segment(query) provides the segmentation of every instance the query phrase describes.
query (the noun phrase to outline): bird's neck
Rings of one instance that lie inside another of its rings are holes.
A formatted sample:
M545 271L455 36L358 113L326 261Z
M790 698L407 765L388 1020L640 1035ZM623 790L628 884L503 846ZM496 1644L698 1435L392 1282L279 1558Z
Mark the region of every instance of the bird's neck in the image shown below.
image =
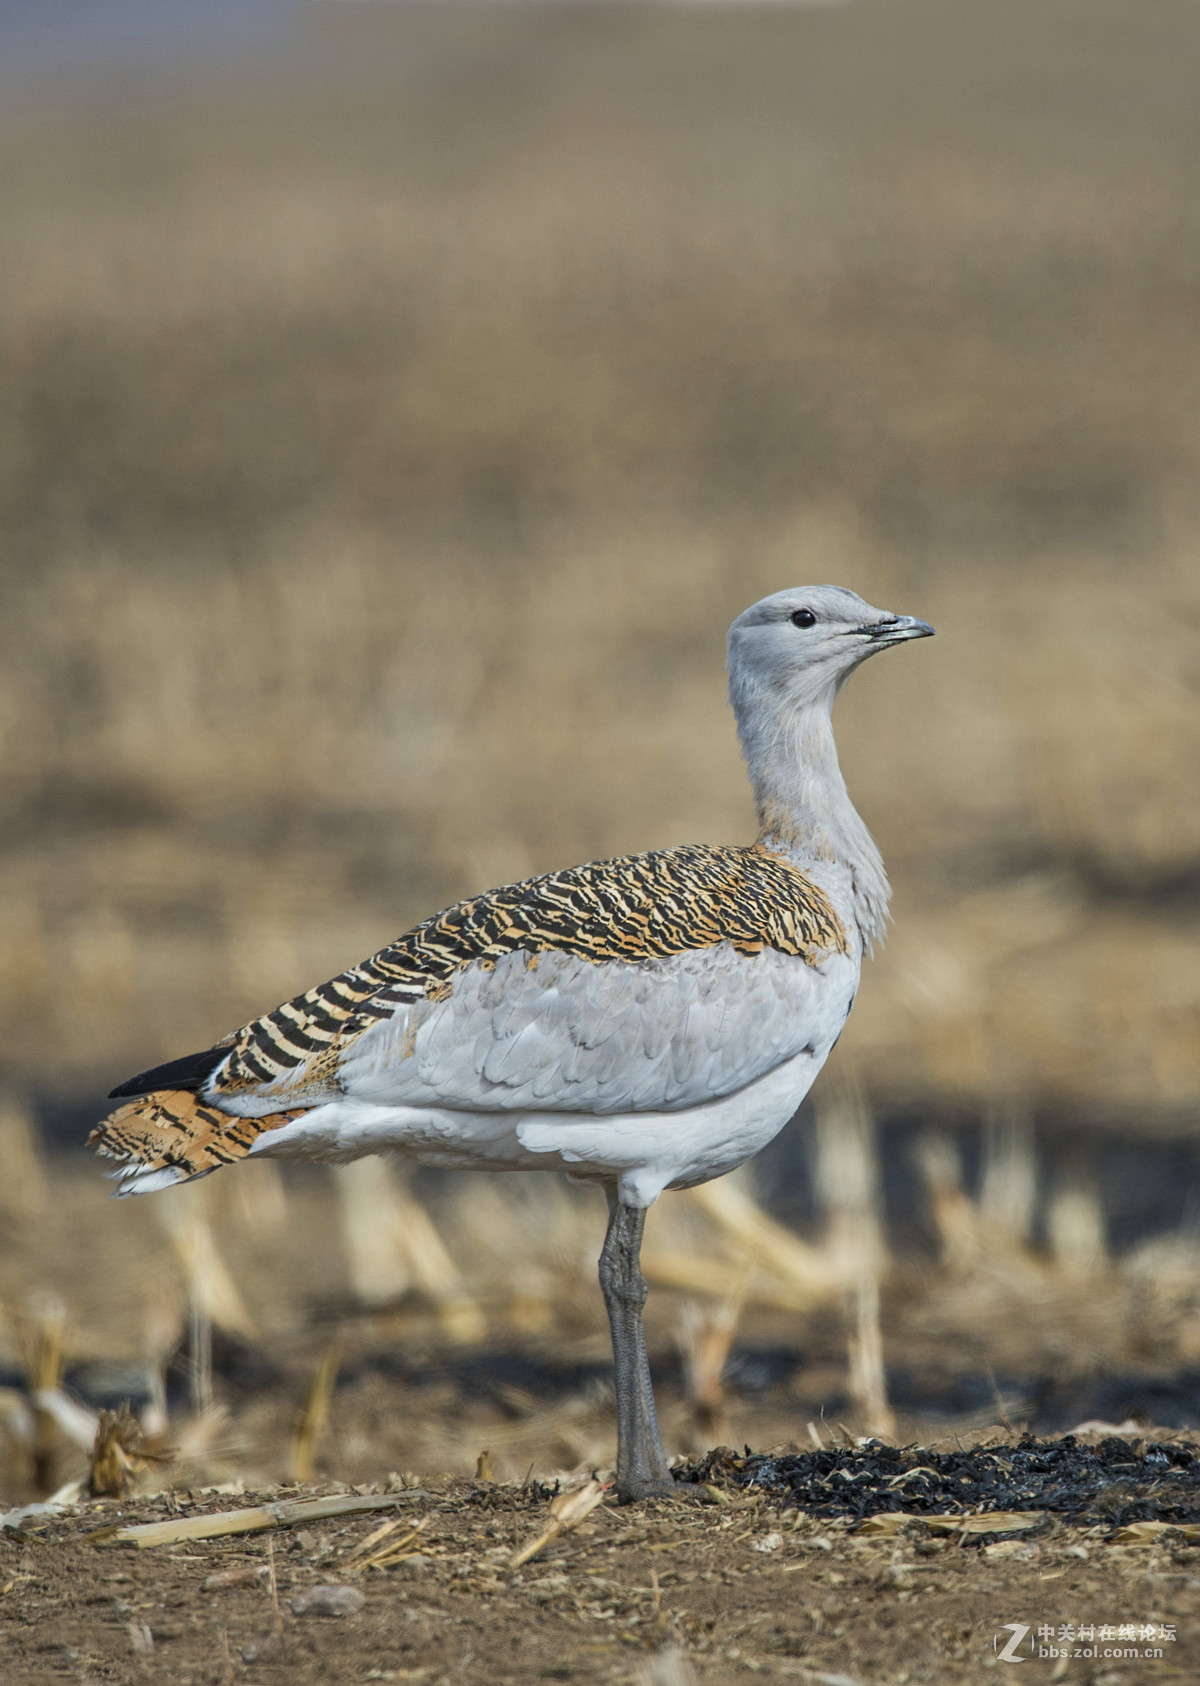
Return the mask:
M839 765L830 716L833 693L777 712L753 711L762 725L751 731L740 718L739 731L756 800L762 846L783 851L803 866L829 862L848 870L855 920L868 947L883 937L891 892L879 850L850 799Z

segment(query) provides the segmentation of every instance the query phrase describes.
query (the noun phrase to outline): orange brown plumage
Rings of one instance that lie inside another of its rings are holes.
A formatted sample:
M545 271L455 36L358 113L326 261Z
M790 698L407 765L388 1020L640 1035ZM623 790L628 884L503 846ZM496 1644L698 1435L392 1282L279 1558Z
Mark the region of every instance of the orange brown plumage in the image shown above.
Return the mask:
M89 1144L108 1157L135 1162L148 1168L177 1171L183 1178L200 1175L247 1155L258 1136L301 1115L297 1110L253 1118L235 1117L201 1101L193 1092L164 1089L126 1103L99 1124L89 1136Z

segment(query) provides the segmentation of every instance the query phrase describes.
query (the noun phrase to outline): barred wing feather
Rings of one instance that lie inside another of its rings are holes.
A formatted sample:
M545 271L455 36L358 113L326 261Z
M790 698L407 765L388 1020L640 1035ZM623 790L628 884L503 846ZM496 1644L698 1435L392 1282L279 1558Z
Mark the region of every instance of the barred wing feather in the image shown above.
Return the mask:
M458 904L418 926L370 960L245 1027L205 1088L209 1099L230 1112L251 1115L343 1094L402 1104L441 1104L484 1110L522 1108L615 1112L627 1107L675 1107L731 1091L810 1041L826 961L848 954L850 939L820 888L788 861L764 849L690 846L568 869Z
M547 955L533 968L522 953L508 956L489 972L472 965L445 1001L413 1007L363 1034L341 1064L344 1093L370 1102L487 1111L563 1111L595 1114L682 1109L735 1091L794 1055L835 1038L849 1005L851 965L842 959L846 987L830 990L828 976L777 952L743 957L725 942L709 950L630 966L594 966L568 955Z

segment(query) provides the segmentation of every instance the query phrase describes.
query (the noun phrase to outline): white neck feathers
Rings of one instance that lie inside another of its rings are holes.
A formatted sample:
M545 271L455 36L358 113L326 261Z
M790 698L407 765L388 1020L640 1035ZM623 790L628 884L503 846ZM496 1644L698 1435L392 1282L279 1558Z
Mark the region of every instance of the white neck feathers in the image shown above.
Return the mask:
M834 862L849 869L855 918L867 948L883 938L891 890L878 848L850 800L839 766L830 715L837 687L831 685L797 700L757 684L750 675L731 673L730 698L757 805L761 842L791 854L799 863Z

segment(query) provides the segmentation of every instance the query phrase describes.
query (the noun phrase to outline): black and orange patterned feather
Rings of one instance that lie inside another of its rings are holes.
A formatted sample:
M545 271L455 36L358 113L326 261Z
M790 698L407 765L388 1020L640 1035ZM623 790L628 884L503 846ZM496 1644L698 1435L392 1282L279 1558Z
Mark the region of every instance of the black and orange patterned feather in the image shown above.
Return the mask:
M506 953L559 951L596 963L640 963L726 943L747 956L771 948L816 964L833 952L846 952L849 938L826 896L811 878L766 848L691 845L579 866L504 887L462 902L422 922L373 957L263 1016L229 1039L230 1055L213 1082L212 1095L259 1090L304 1065L308 1081L317 1078L324 1054L334 1068L345 1046L375 1021L390 1017L401 1002L446 997L456 974L472 963L489 970Z
M87 1139L102 1155L156 1169L176 1172L180 1178L196 1177L245 1156L258 1136L299 1116L303 1109L252 1118L235 1117L199 1100L195 1094L185 1091L162 1090L126 1103L98 1125Z
M103 1153L153 1169L192 1177L246 1155L259 1135L303 1114L305 1107L261 1117L237 1117L221 1110L221 1099L258 1094L299 1075L310 1092L323 1078L336 1089L338 1067L348 1045L372 1024L390 1017L406 1002L445 999L457 974L474 964L489 970L506 954L561 952L597 964L639 964L728 943L738 954L755 955L770 947L815 966L833 952L847 953L848 935L824 892L804 873L760 844L750 847L687 846L579 866L525 881L464 901L422 922L369 959L257 1019L207 1052L173 1061L123 1085L113 1096L136 1096L97 1127L89 1140ZM210 1077L207 1100L176 1084L202 1085Z

